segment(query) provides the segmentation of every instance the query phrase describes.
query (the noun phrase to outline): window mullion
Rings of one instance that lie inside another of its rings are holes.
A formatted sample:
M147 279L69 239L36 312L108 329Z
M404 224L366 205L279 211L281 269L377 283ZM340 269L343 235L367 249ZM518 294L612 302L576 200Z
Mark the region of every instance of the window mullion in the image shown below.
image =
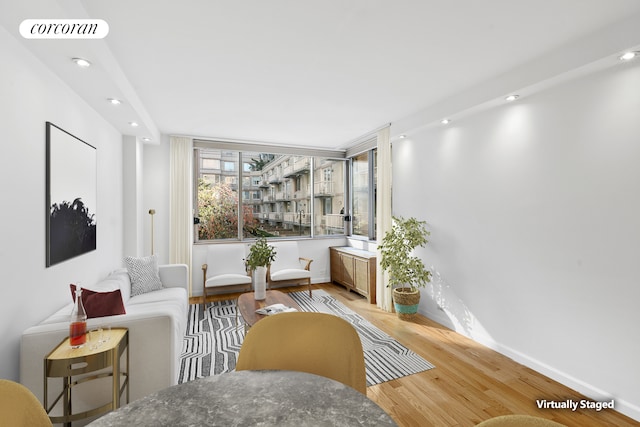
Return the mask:
M237 188L238 186L237 197L238 201L237 208L237 234L238 240L243 240L243 220L244 222L243 213L243 176L242 174L243 170L242 155L242 151L238 152L238 157L237 178Z
M375 175L374 171L375 161L375 154L373 149L369 151L368 167L369 195L368 205L369 203L368 220L368 236L372 241L375 237L375 193Z
M197 217L199 220L198 192L198 183L201 175L200 164L200 150L195 149L197 150L193 150L194 156L194 165L196 169L196 173L194 174L193 185L193 196L192 208L194 220L194 225ZM194 237L196 243L200 242L199 234L197 231L197 226L195 226Z
M353 158L349 158L347 165L348 169L347 172L347 182L346 184L347 188L345 196L345 215L347 218L345 221L345 234L349 236L353 235L352 219L353 211Z

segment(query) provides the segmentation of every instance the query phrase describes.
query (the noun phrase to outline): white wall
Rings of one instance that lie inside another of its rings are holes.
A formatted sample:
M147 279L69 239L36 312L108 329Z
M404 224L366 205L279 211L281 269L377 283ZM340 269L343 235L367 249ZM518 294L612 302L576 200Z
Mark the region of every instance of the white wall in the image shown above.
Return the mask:
M617 409L640 420L640 344L636 329L640 322L640 290L637 265L640 248L640 63L617 66L452 123L448 126L426 126L393 145L393 214L417 217L430 223L431 242L418 254L442 276L424 291L420 311L594 398L613 396Z
M151 254L151 217L148 212L151 208L156 211L154 218L154 252L158 257L160 264L169 263L169 195L170 177L169 136L163 136L160 144L144 144L143 149L143 199L142 204L143 218L144 251L142 255L147 256Z
M70 301L69 283L77 280L90 285L122 263L122 136L103 120L74 93L27 52L4 28L0 26L0 51L3 55L0 70L0 110L3 154L0 158L0 183L2 190L2 205L0 225L0 269L2 273L0 308L0 377L18 381L20 335L24 329L37 323ZM45 121L50 121L97 148L98 171L97 250L48 268L45 267L45 219L48 210L45 205Z
M144 243L143 239L144 235L144 220L148 215L143 213L143 143L134 136L123 136L123 201L124 207L123 211L124 255L137 257L143 256L144 250Z

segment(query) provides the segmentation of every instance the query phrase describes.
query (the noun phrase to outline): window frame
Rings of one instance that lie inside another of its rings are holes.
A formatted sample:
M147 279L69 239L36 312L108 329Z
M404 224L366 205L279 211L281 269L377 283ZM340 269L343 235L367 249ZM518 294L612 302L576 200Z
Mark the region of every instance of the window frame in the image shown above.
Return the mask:
M377 214L376 210L377 188L377 145L365 150L352 153L348 156L350 166L349 189L349 215L351 219L349 229L349 237L354 239L372 241L376 241L376 226ZM354 187L354 169L353 165L354 159L367 152L367 168L368 198L367 202L368 208L368 218L367 235L358 234L354 234L353 225L353 199L355 194Z
M290 163L297 156L304 156L309 158L309 180L307 184L309 189L309 210L310 220L308 228L309 232L303 236L286 235L280 238L285 239L316 239L349 236L344 227L342 233L334 233L320 234L316 233L315 212L316 208L315 173L317 158L343 162L342 191L343 205L346 205L349 192L349 161L343 151L323 150L310 150L295 148L278 147L267 145L256 145L249 143L198 140L194 140L194 188L193 207L194 217L198 219L198 182L202 173L200 160L208 157L200 155L202 149L221 150L221 160L220 181L224 182L226 177L230 176L229 170L225 166L223 157L227 156L232 153L237 157L237 164L233 171L237 195L237 214L238 226L237 235L231 238L211 239L201 239L197 229L194 233L194 244L214 244L226 241L251 241L255 238L244 236L243 223L243 206L248 205L255 211L252 197L247 201L243 200L243 192L248 191L251 195L254 190L254 181L252 176L249 180L249 188L244 188L245 163L249 163L243 154L250 153L260 153L282 155L287 156ZM271 187L266 193L259 190L262 196L257 199L264 199L265 195L273 192L275 188Z

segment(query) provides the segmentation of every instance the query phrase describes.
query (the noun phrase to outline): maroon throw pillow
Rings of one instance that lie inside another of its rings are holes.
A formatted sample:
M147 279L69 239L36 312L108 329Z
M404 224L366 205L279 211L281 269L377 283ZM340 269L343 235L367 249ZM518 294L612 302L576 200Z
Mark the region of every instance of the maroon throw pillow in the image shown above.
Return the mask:
M109 292L98 292L82 288L82 302L88 318L93 318L109 316L122 314L126 314L125 308L123 302L120 289ZM70 283L70 287L73 301L75 301L75 294L76 286Z

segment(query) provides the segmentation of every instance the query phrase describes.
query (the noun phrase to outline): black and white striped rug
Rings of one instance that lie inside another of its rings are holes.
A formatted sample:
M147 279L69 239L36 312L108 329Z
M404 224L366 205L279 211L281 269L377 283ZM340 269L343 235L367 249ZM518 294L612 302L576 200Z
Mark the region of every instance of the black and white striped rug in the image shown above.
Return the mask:
M244 329L240 315L236 326L236 307L235 300L225 300L207 304L207 310L203 313L200 303L190 305L188 326L183 345L179 379L180 383L211 375L221 374L234 370L237 356L244 337ZM363 347L365 358L367 385L370 386L434 368L432 364L405 347L360 316L339 302L333 297L323 290L314 290L312 299L306 291L289 293L304 311L322 312L336 315L350 322L358 331Z

